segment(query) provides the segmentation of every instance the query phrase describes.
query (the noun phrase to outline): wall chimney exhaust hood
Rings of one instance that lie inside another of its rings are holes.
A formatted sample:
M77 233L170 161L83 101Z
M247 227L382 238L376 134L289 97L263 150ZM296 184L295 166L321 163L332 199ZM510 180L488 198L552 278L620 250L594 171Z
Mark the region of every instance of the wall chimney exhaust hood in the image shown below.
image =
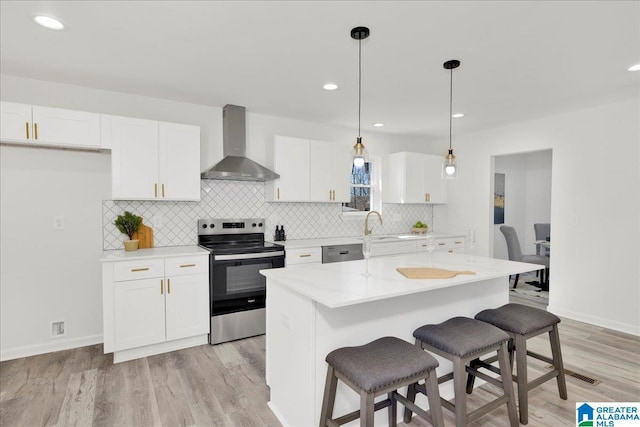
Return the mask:
M223 150L224 158L214 166L201 174L201 179L248 181L255 181L262 182L277 179L281 177L276 173L251 160L246 157L246 128L245 107L232 105L225 105L223 109Z

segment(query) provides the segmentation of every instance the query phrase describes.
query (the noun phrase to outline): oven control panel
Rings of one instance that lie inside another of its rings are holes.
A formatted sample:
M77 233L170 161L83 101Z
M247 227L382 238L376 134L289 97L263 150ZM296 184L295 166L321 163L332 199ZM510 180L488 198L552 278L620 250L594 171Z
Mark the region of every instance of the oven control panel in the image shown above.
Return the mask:
M265 218L240 219L198 219L198 235L225 234L236 234L259 233L264 233L265 229Z

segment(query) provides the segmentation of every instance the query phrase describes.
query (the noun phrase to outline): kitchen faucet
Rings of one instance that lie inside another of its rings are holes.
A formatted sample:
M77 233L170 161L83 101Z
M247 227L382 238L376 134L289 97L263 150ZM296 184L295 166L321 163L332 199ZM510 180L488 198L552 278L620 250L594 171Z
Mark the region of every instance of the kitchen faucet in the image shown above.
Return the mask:
M368 236L372 233L373 225L371 229L368 228L368 220L370 215L374 213L377 215L380 221L381 225L383 225L383 222L380 213L374 210L371 210L366 216L365 221L364 236Z

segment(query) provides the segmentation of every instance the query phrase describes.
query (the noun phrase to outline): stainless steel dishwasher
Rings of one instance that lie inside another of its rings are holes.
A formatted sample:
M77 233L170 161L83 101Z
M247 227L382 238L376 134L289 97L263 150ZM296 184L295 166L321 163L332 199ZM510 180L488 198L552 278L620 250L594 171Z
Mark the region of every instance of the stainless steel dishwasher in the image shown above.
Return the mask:
M349 244L325 246L322 246L322 263L329 263L364 259L362 251L362 243L356 244Z

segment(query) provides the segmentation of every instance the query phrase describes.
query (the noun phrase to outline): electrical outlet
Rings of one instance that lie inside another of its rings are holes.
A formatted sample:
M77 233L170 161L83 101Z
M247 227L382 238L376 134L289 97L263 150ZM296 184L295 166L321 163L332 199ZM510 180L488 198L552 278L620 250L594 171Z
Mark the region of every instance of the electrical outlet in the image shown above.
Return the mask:
M54 216L53 227L56 230L63 230L65 225L64 216Z
M61 336L65 335L65 322L63 321L58 321L56 322L52 322L51 325L51 336L54 337Z

